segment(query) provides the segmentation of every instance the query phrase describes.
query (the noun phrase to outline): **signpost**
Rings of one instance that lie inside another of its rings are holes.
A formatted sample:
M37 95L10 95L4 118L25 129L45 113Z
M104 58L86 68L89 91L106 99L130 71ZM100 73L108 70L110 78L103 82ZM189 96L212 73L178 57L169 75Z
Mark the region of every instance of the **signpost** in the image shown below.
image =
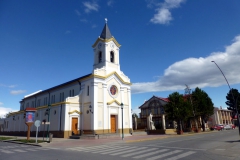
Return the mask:
M35 117L36 108L26 108L25 111L26 116L25 117L25 121L26 119L25 123L28 127L27 138L28 141L30 138L30 128L32 125L34 121Z
M36 131L36 142L37 144L38 131L38 127L39 127L41 123L40 120L36 120L35 123L34 123L37 128Z

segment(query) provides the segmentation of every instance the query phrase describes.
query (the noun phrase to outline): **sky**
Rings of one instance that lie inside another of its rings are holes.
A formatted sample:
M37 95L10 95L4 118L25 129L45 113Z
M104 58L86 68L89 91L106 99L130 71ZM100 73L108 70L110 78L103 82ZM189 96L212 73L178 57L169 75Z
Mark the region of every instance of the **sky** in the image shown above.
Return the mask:
M228 81L231 88L240 89L240 17L240 0L203 0L199 1L193 0L99 0L92 1L76 0L69 1L56 0L0 0L0 118L9 112L19 111L20 107L19 101L25 96L34 92L47 89L85 75L91 73L93 68L93 44L100 35L105 23L104 18L108 19L108 26L115 39L121 44L120 53L120 68L130 79L132 84L131 88L132 108L134 113L139 113L139 106L154 95L165 98L174 91L184 95L187 84L193 90L198 87L205 91L213 101L214 106L226 108L226 98L229 88L223 75L213 61L220 67Z

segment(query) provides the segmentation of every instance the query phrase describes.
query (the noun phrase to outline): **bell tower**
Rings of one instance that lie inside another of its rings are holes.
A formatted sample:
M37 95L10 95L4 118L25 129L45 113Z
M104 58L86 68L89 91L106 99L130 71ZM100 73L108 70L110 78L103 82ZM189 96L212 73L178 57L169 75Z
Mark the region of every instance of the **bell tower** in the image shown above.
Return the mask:
M103 29L100 35L96 41L93 45L94 55L94 59L93 70L99 69L103 69L107 72L105 73L108 74L115 71L116 72L120 71L119 56L119 51L120 45L112 35L107 24L107 19L105 19L105 24Z

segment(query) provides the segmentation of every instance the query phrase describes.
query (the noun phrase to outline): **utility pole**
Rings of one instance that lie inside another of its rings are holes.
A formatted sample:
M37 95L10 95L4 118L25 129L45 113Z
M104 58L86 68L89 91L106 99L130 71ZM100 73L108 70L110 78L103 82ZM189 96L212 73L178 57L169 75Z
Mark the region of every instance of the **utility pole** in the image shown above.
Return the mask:
M195 113L195 109L192 102L191 95L191 90L188 85L184 84L186 85L185 94L189 96L190 97L190 101L192 106L192 108L194 119L195 124L196 128L196 132L198 132L198 124L196 120Z

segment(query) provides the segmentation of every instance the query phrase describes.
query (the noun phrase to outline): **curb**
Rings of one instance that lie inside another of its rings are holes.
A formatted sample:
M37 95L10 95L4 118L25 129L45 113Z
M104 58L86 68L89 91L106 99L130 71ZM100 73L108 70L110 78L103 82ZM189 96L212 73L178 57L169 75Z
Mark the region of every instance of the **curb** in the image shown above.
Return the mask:
M34 146L43 147L41 145L32 143L26 143L20 142L13 140L3 140L1 141L0 142L2 142L13 143L26 145L30 145Z

